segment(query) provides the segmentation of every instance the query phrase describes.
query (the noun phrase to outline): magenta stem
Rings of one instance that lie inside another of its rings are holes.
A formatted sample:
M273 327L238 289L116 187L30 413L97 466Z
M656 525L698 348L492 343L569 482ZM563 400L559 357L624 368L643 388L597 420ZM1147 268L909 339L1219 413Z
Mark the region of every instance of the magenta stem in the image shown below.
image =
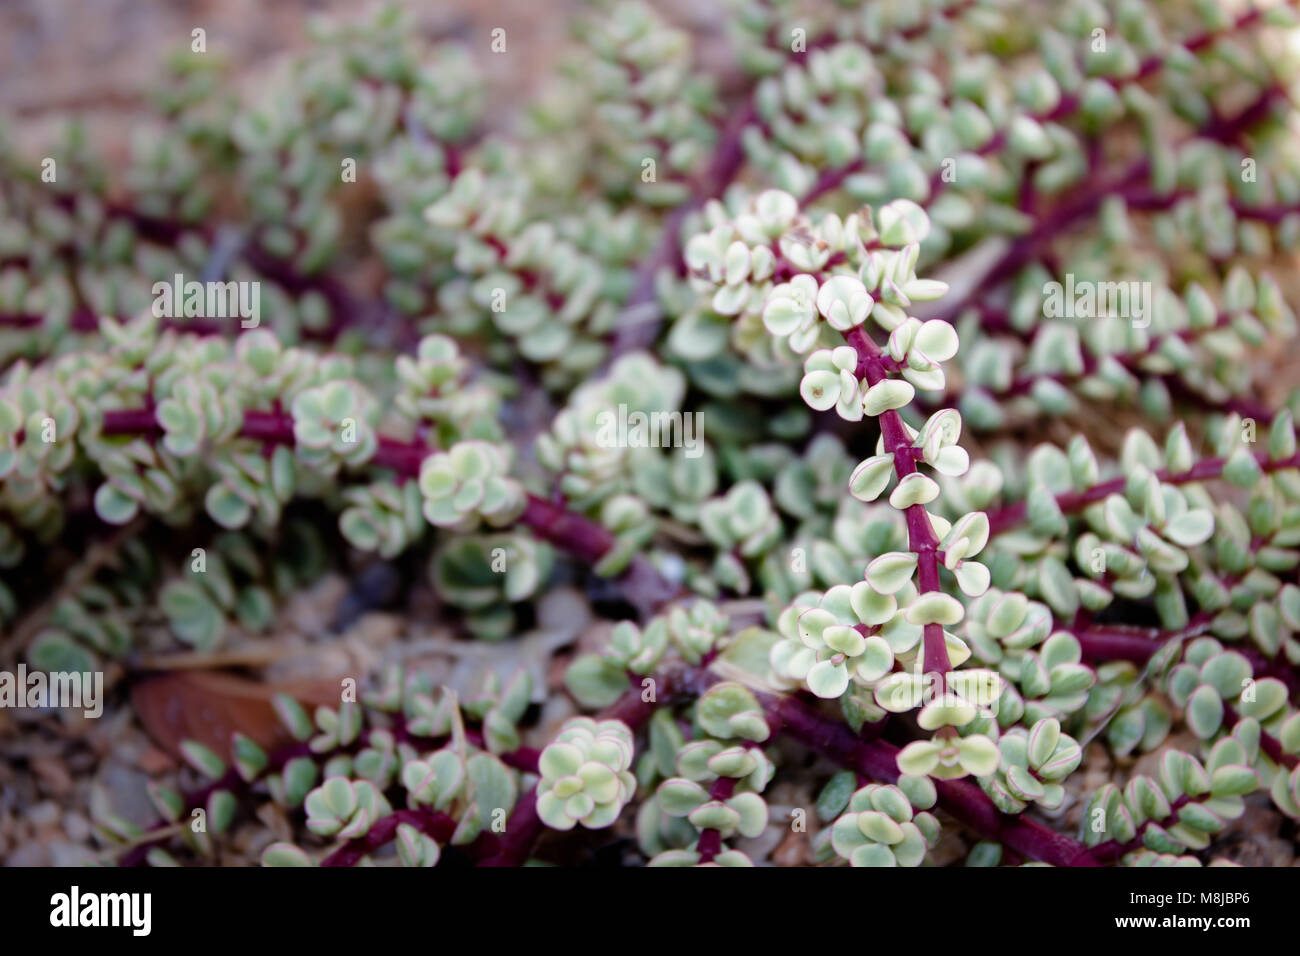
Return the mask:
M403 823L408 824L435 840L440 845L445 845L455 832L459 821L447 814L427 808L399 810L376 821L364 835L348 841L340 848L331 853L320 862L321 867L348 867L356 865L363 858L396 838L397 829Z
M940 807L984 838L1001 843L1024 857L1060 866L1098 866L1084 844L1028 818L1000 812L978 786L966 780L935 780ZM898 779L897 748L882 740L863 740L843 724L826 718L795 698L760 694L760 701L771 717L789 736L840 765L877 781L893 784Z
M1122 493L1127 485L1127 478L1120 476L1082 490L1064 493L1056 497L1057 504L1063 513L1071 513L1103 500L1110 495ZM1156 476L1162 483L1177 484L1214 480L1221 476L1227 460L1221 458L1210 458L1199 461L1185 472L1173 473L1165 469L1155 472ZM1027 513L1027 502L1022 500L989 513L990 533L995 535L1010 530L1024 521ZM1254 456L1260 468L1266 473L1300 466L1300 453L1278 460L1272 460L1266 452L1255 452Z
M606 528L557 504L529 494L520 520L542 538L589 563L595 563L614 545L614 537ZM407 478L418 476L423 459L439 450L418 444L380 436L373 464L390 469ZM294 442L292 416L265 411L245 410L240 436L270 443L292 446ZM105 437L136 434L155 435L162 431L154 411L148 408L105 411L101 433Z
M923 504L912 504L905 511L910 550L917 555L918 588L922 594L941 590L938 566L938 541ZM899 479L916 472L916 457L898 410L890 409L881 414L879 418L885 448L894 458L894 470ZM845 340L857 351L859 358L858 375L873 386L887 378L883 353L862 327L858 326L845 332ZM937 674L941 686L946 686L946 676L951 668L942 626L938 624L926 624L923 630L923 666L926 674Z
M848 177L867 168L865 158L860 157L845 165L823 171L800 199L801 207L809 204L829 192L841 186ZM1262 10L1252 9L1223 28L1203 32L1178 45L1194 54L1216 41L1247 28L1261 18ZM1126 86L1139 83L1161 71L1169 61L1167 57L1155 54L1143 60L1134 74L1124 77L1098 77L1117 91ZM1082 107L1082 99L1075 94L1065 94L1050 110L1029 114L1030 118L1040 123L1058 123L1074 115ZM999 151L1008 141L1008 130L1000 129L985 142L971 151L974 155L987 156ZM929 196L922 205L927 208L952 181L943 179L942 171L937 171L931 176ZM967 4L959 3L940 12L942 16L951 16Z
M701 691L715 680L700 670L689 669L676 672L666 672L655 677L654 692L648 695L642 687L631 687L613 704L601 712L596 720L619 720L635 732L649 720L656 708L680 693ZM480 865L491 867L511 867L524 865L544 826L537 813L536 804L536 789L534 785L517 803L508 820L496 853Z
M1098 184L1081 183L1078 188L1082 191L1074 198L1059 204L1039 220L1031 231L1013 241L1006 252L966 295L933 315L953 323L969 307L1002 282L1013 276L1040 255L1046 246L1081 220L1093 215L1106 199L1117 196L1127 204L1140 200L1150 200L1151 195L1146 184L1152 167L1148 158L1134 163L1116 179ZM1255 101L1234 117L1217 119L1198 132L1197 136L1222 142L1232 141L1264 117L1281 94L1281 88L1275 83L1261 93ZM1175 192L1160 200L1171 205L1180 197Z
M697 845L700 863L711 863L722 849L722 832L713 828L702 829ZM709 790L709 795L712 800L725 801L734 795L737 779L730 777L720 777L714 781Z

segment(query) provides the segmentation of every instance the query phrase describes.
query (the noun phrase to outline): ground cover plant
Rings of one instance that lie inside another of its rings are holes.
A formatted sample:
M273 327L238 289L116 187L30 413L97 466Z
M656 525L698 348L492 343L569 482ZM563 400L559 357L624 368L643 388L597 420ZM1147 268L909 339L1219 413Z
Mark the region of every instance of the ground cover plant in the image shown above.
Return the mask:
M649 3L585 3L572 17L572 46L514 111L486 96L483 70L530 42L509 25L459 38L425 36L399 4L315 26L306 50L241 79L196 28L159 76L155 109L122 155L106 154L75 120L46 142L15 120L0 128L0 364L0 746L6 754L0 849L11 862L316 865L1291 865L1300 815L1300 455L1296 440L1294 266L1300 231L1294 3L911 0L905 3L727 0L721 31L705 36ZM103 713L34 694L98 686Z

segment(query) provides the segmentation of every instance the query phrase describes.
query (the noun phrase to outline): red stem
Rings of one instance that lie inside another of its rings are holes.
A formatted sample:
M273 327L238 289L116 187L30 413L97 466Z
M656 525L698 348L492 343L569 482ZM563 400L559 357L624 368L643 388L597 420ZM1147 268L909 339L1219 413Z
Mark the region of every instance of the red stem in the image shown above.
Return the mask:
M922 594L941 590L938 566L938 541L923 504L913 504L905 510L910 550L917 555L918 588ZM884 412L879 417L885 448L894 458L894 470L900 480L917 471L915 455L899 411L891 409ZM859 358L858 375L873 386L886 379L883 354L861 325L845 332L845 340L857 351ZM941 687L946 686L946 675L951 669L942 627L938 624L926 624L923 630L923 666L926 674L937 674Z
M1216 402L1193 389L1178 372L1149 372L1142 367L1143 359L1159 354L1166 341L1179 340L1190 343L1213 331L1231 327L1235 315L1225 312L1219 314L1211 326L1174 330L1152 339L1143 352L1132 354L1114 354L1101 356L1113 360L1138 380L1144 377L1164 382L1171 395L1203 408L1232 412L1267 423L1272 421L1274 414L1271 409L1250 399L1234 396ZM1081 342L1081 366L1078 371L1050 373L1028 373L1017 376L1006 388L990 391L996 397L1011 397L1030 394L1039 381L1048 380L1067 386L1081 381L1097 372L1101 359L1090 350L1086 342ZM1005 311L987 307L981 310L980 321L981 328L1013 335L1025 339L1024 333L1013 327ZM943 395L943 401L955 401L958 396L950 393Z
M1000 842L1023 857L1060 866L1094 866L1098 864L1084 844L1022 815L1018 816L1000 812L977 785L965 780L935 780L940 806L955 818L988 840ZM843 766L878 781L894 783L899 775L897 760L898 748L882 740L863 740L842 723L827 719L796 698L760 695L760 700L774 722L794 739Z
M348 867L356 865L363 858L394 839L399 825L406 823L432 838L440 845L445 845L453 835L458 825L458 820L445 813L422 807L413 810L407 809L399 810L376 821L363 836L352 839L320 861L321 867ZM480 834L472 846L481 846L495 842L487 832Z
M667 215L662 225L660 241L651 255L638 266L633 278L631 291L621 310L621 320L612 337L606 365L622 354L648 347L655 341L661 321L657 308L653 317L643 314L655 306L657 298L656 280L664 268L682 268L680 233L686 218L709 200L718 197L735 178L744 163L743 133L758 117L756 107L752 101L730 121L719 142L710 164L694 187L691 198Z
M614 537L606 528L557 504L529 494L520 520L542 538L564 549L584 561L594 564L614 545ZM408 479L418 476L423 459L439 450L416 443L402 441L381 436L372 464L389 469ZM294 443L292 416L267 411L247 410L239 433L241 437L290 446ZM155 435L162 431L154 411L147 407L105 411L101 433L105 437L136 434Z
M1059 204L1037 222L1032 230L1016 239L998 261L966 295L931 316L954 323L962 312L1003 281L1013 276L1040 255L1044 246L1066 232L1077 222L1094 214L1106 199L1117 196L1127 204L1151 197L1146 185L1152 167L1149 159L1141 159L1133 164L1115 180L1095 185L1089 190L1085 182L1076 187L1083 191L1073 199ZM1278 84L1272 84L1251 105L1232 118L1215 120L1197 133L1195 138L1206 138L1224 142L1231 141L1264 117L1282 91ZM1171 205L1179 196L1171 192L1167 200Z
M800 206L805 206L838 187L850 176L866 168L866 158L860 157L845 165L823 171L811 187L800 199ZM1224 28L1207 31L1177 45L1194 54L1219 39L1236 33L1254 24L1262 15L1261 9L1252 9ZM1162 70L1168 61L1168 57L1158 54L1154 54L1141 62L1137 71L1129 77L1096 77L1118 91L1127 85L1139 83ZM1064 94L1053 108L1039 113L1030 113L1028 117L1040 123L1059 122L1074 115L1082 107L1082 100L1077 94ZM999 151L1007 142L1009 131L1002 129L997 131L985 142L971 151L974 155L987 156ZM937 171L931 176L929 196L922 205L926 207L952 182L943 178L942 171ZM945 17L965 4L957 4L941 12Z
M648 694L640 687L631 687L612 705L601 712L596 720L619 720L634 731L646 723L658 707L680 693L697 692L712 683L713 678L698 670L688 669L680 671L669 671L655 677L654 694ZM524 864L544 827L536 811L536 787L534 786L519 801L510 816L496 853L480 865L492 867L516 867Z
M1110 495L1123 492L1128 481L1123 475L1079 491L1066 492L1055 497L1057 504L1063 513L1071 513L1103 500ZM1172 473L1165 468L1155 472L1156 476L1162 483L1177 484L1214 480L1221 476L1226 460L1221 458L1201 459L1186 472ZM989 513L990 533L994 535L1012 529L1026 519L1027 503L1023 500ZM1261 469L1266 473L1300 466L1300 453L1278 460L1272 460L1266 452L1255 452L1254 456Z
M1141 665L1170 642L1199 636L1207 632L1212 615L1208 612L1200 612L1190 620L1187 626L1173 631L1107 629L1093 628L1070 630L1079 642L1084 657L1092 661L1125 660ZM1272 676L1286 684L1289 697L1300 688L1300 680L1293 669L1280 661L1267 658L1254 647L1228 645L1228 649L1242 655L1249 662L1254 677ZM1292 769L1297 766L1297 757L1284 752L1280 742L1266 731L1260 730L1260 747L1277 763ZM1224 725L1231 726L1239 719L1231 707L1225 703Z
M721 850L722 840L721 831L713 828L702 829L697 845L697 850L700 854L699 863L709 863L713 861ZM737 782L735 778L729 777L720 777L710 786L709 795L712 800L724 801L733 796Z

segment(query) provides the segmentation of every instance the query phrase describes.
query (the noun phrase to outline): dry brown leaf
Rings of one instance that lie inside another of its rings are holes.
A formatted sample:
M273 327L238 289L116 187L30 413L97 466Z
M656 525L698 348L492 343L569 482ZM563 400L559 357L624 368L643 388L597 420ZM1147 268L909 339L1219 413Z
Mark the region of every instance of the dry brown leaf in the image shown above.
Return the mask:
M133 686L131 694L133 706L141 723L152 739L171 755L179 756L181 742L187 739L199 741L225 759L230 757L230 739L233 732L243 733L266 749L292 744L293 740L282 726L270 702L276 693L287 693L308 706L336 704L340 701L340 683L333 679L264 683L226 673L206 671L183 671L146 678Z

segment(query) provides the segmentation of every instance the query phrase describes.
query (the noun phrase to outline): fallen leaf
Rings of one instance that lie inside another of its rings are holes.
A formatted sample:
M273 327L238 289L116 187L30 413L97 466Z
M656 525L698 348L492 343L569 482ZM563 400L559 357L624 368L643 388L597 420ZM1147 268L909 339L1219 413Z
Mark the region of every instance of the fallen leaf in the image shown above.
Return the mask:
M270 702L276 693L288 693L306 706L335 705L339 702L340 685L337 679L264 683L229 674L209 671L182 671L145 678L131 688L132 703L139 720L150 737L169 754L179 758L181 742L188 739L200 742L225 759L229 759L231 734L243 733L267 750L289 745L294 742L277 717Z

